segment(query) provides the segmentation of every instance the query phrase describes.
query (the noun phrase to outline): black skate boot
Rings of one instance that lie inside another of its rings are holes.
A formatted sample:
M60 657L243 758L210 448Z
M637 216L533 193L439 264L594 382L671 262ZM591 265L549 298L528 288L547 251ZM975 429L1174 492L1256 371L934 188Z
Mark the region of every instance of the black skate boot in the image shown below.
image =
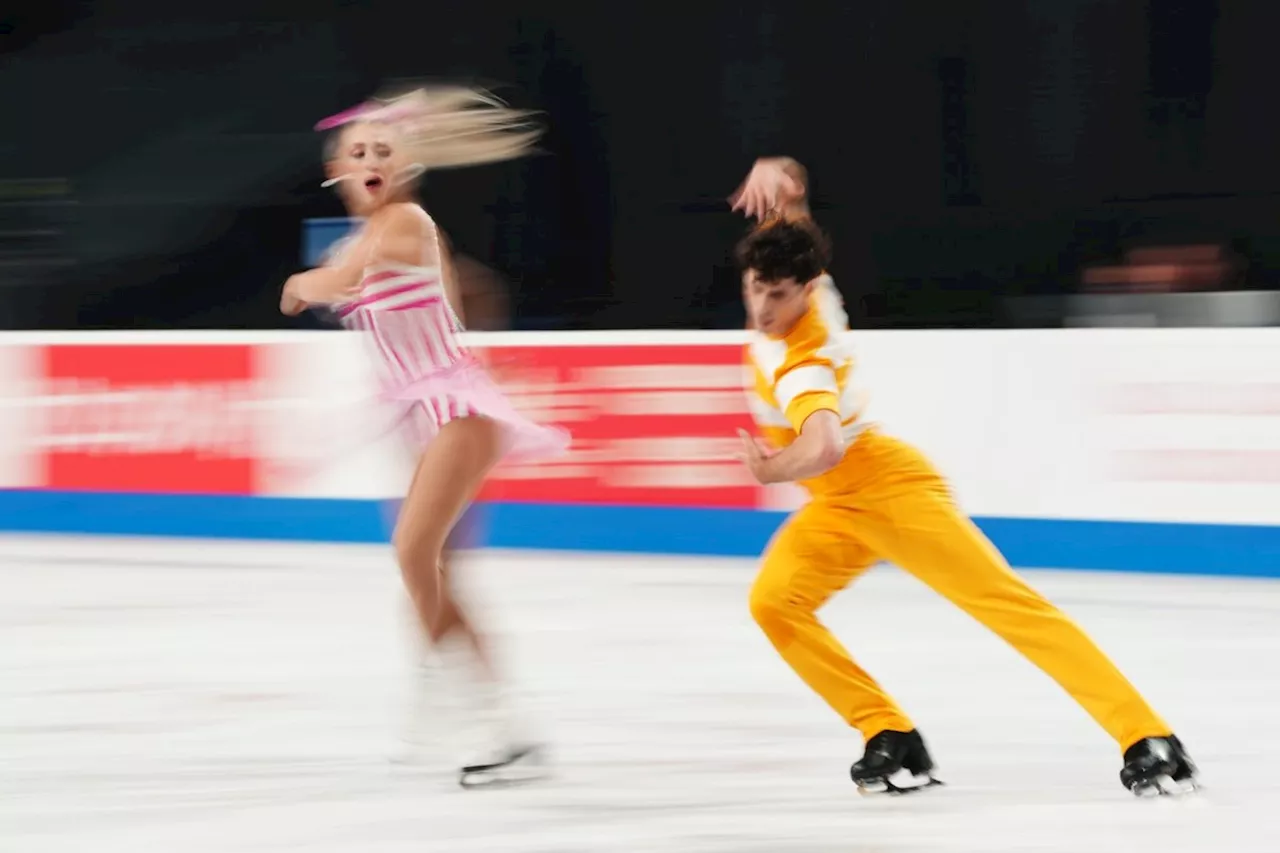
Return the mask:
M1177 737L1172 735L1166 738L1146 738L1128 748L1123 756L1124 765L1119 775L1123 785L1137 796L1144 797L1190 793L1199 786L1196 779L1197 769Z
M878 733L867 741L862 758L851 767L851 777L862 794L881 793L904 794L943 784L932 777L933 763L920 734L914 729L906 733L887 730Z

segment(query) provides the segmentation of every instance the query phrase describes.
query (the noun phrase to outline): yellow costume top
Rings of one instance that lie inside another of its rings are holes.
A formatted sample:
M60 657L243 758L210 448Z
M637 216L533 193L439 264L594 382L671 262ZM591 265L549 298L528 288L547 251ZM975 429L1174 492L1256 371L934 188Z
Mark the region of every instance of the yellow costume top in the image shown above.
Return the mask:
M855 358L843 301L830 276L824 274L816 280L806 313L786 335L777 338L752 329L744 355L751 379L746 393L751 413L763 436L776 447L784 448L796 439L807 417L823 408L837 413L841 421L843 449L847 450L866 427L860 417L866 397L854 380ZM850 479L845 469L847 459L820 476L799 482L813 495L840 490Z

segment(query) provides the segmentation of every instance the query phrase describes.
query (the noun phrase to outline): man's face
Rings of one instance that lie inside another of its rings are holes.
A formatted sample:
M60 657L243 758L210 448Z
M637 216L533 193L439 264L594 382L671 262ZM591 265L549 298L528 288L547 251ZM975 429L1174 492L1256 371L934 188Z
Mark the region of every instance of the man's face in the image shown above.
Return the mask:
M753 328L773 336L782 336L791 330L808 309L809 296L812 288L812 282L798 283L793 277L770 282L760 279L754 270L747 270L743 277L743 298Z

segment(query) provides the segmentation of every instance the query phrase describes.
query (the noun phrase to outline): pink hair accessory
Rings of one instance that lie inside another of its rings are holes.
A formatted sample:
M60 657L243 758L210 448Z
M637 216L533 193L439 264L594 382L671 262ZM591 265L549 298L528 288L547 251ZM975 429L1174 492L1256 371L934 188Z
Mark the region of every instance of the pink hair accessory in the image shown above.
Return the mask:
M421 116L425 111L424 107L413 94L388 101L367 101L321 120L313 127L317 131L327 131L366 118L381 121L400 121Z
M324 131L333 129L352 122L369 113L378 109L377 105L366 102L323 119L314 126L315 131Z

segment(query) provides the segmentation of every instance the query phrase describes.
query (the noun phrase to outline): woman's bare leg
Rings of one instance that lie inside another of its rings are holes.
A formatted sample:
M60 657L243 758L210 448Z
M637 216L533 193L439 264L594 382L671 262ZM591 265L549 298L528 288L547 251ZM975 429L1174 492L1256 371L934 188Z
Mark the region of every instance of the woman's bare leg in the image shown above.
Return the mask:
M468 419L447 423L423 450L407 494L398 511L392 541L418 625L421 646L412 706L406 733L409 750L402 758L413 763L457 737L457 724L470 721L472 715L458 704L471 695L467 670L474 666L482 676L490 675L483 644L451 597L441 565L451 530L498 457L497 425L488 420ZM453 635L468 642L455 645Z
M501 450L499 427L493 421L482 418L466 418L448 422L424 450L408 494L400 509L393 538L396 555L408 590L427 635L434 643L463 624L467 633L474 634L449 592L441 567L449 533L467 505L474 497L486 476L499 459Z

